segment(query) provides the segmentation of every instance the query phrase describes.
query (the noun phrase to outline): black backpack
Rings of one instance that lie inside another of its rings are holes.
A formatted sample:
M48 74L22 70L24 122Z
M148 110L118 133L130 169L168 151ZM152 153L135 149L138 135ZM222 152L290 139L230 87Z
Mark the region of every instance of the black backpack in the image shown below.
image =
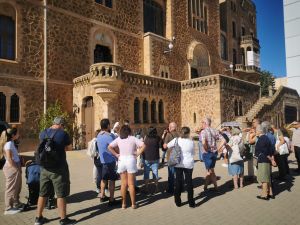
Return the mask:
M49 137L47 133L47 130L45 130L46 135L39 145L37 150L36 153L36 162L40 165L45 168L54 168L58 166L60 159L60 158L55 145L54 138L55 135L58 130L56 129L54 133Z

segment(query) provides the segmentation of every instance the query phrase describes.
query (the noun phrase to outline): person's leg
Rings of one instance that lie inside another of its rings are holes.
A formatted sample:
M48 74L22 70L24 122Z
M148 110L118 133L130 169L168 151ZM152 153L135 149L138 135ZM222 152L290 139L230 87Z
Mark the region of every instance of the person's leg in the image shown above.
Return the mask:
M206 173L205 181L204 186L204 190L206 190L207 189L209 184L210 184L211 180L211 174L209 170L207 170Z
M261 197L267 197L268 195L269 189L268 191L269 187L268 183L264 182L262 182L262 192Z
M217 183L217 179L214 169L211 169L210 174L211 174L210 178L211 176L211 181L213 184L215 189L217 189L218 188Z
M244 174L240 174L239 177L240 184L240 188L243 188L244 186L244 182L243 184L244 178Z
M109 199L110 197L109 201L112 201L110 202L114 201L114 197L115 185L115 181L114 180L110 180L109 183L109 189L110 195Z
M289 155L287 154L285 155L284 156L284 160L286 172L288 174L290 174L290 170L288 160Z
M176 175L175 180L175 187L174 194L175 204L178 206L182 205L181 204L181 193L183 186L182 188L183 178L183 168L175 168Z
M276 163L278 167L278 171L279 175L278 178L280 179L284 178L285 174L284 172L285 168L284 163L283 165L282 157L278 154L277 153L274 157Z
M233 178L234 188L237 189L238 189L238 175L234 175Z
M162 154L162 163L166 162L165 161L166 153L168 151L163 151Z
M40 196L38 200L37 207L37 212L36 216L38 217L42 217L43 210L45 206L46 200L47 202L47 197L42 197Z
M132 208L136 208L135 192L135 184L134 186L135 174L133 173L128 173L128 182L129 192L131 200Z
M174 193L174 183L175 171L174 167L172 167L168 166L168 188L167 192L172 193Z
M126 201L127 189L128 185L127 178L127 172L123 172L122 174L121 172L121 190L122 204L122 208L125 208L126 206Z
M20 194L22 187L22 179L21 166L17 172L16 177L15 187L14 200L14 206L20 206Z
M158 192L159 191L158 186L158 181L159 177L158 175L159 161L154 161L156 162L152 162L151 165L152 175L153 173L153 178L155 185L155 192Z
M294 146L295 157L296 157L298 165L298 171L300 171L300 147L296 146Z
M195 205L193 189L193 182L192 177L193 169L185 169L183 170L184 172L184 177L186 185L188 196L188 202L190 207L194 207Z
M61 219L65 219L66 217L66 202L65 198L57 198L57 203L59 215Z
M100 195L101 198L105 198L105 188L107 185L108 181L106 180L101 180L100 185L101 188Z
M14 198L15 188L16 173L15 169L7 166L4 166L3 170L6 180L5 197L5 210L8 210L13 207Z
M148 189L149 179L150 169L150 165L148 161L146 159L144 162L144 178L145 186L145 190L146 192L150 191Z

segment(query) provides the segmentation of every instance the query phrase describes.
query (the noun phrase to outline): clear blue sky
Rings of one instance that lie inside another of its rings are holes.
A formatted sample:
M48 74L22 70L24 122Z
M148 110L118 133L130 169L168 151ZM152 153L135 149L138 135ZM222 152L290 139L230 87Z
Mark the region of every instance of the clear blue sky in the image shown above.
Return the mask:
M273 73L274 76L279 77L286 76L285 50L284 28L283 7L283 0L252 0L256 4L257 18L257 24L258 38L260 42L261 48L261 55L260 53L261 61L261 69L267 70Z

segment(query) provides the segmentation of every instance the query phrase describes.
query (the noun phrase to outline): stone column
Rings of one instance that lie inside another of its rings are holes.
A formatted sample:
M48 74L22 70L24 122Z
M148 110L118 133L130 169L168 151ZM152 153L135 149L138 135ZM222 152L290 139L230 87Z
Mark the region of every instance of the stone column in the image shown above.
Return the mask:
M166 38L170 39L171 41L174 34L174 23L173 12L174 0L167 0L166 3Z

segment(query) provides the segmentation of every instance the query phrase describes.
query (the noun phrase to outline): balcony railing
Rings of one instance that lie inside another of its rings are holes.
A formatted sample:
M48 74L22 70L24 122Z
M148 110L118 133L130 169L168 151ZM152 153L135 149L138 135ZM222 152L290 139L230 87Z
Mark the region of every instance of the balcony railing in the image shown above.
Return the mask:
M120 79L123 70L121 66L116 64L110 63L95 63L97 64L92 64L90 67L90 73L92 77L96 77L111 78Z
M259 46L259 40L251 35L247 35L245 36L241 36L241 44L254 44L258 46Z
M236 64L235 67L235 71L248 72L259 72L260 69L258 67L254 66L246 66L242 64Z

